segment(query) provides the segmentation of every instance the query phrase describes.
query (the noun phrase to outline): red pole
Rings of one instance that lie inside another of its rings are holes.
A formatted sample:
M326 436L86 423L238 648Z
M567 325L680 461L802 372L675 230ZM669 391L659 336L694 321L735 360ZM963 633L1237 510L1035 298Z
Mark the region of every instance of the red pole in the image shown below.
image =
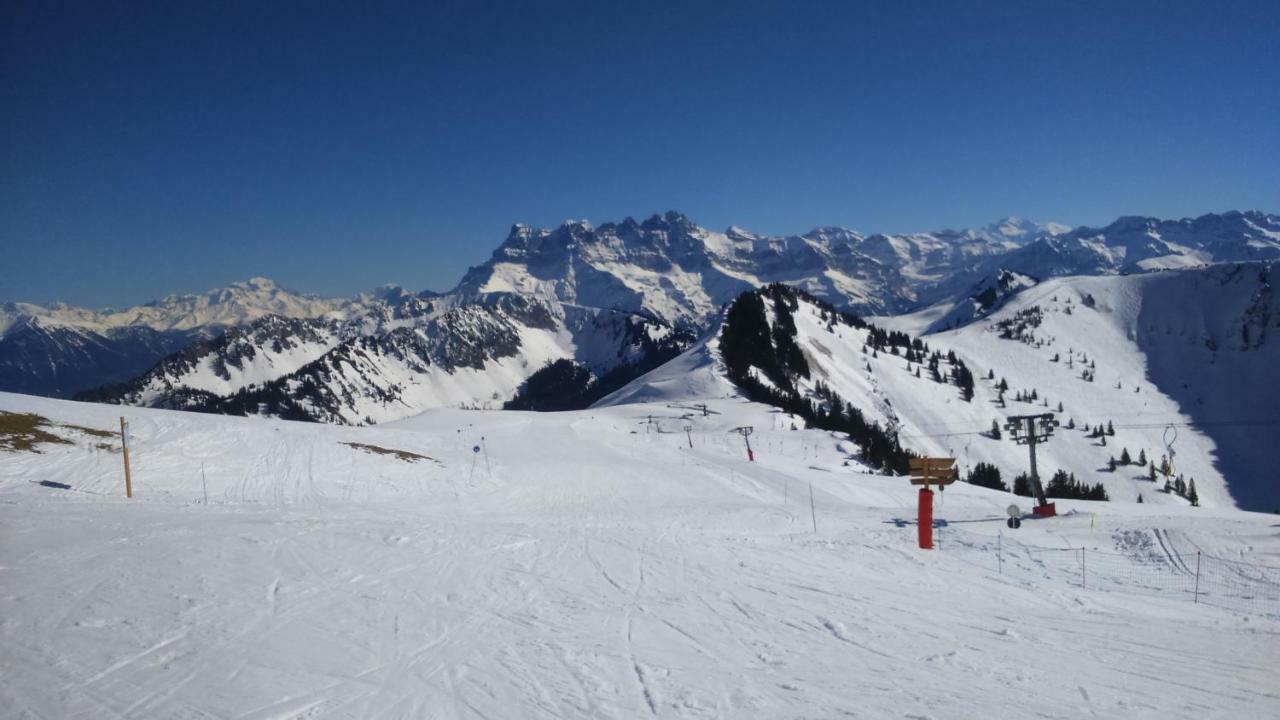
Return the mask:
M919 545L921 549L933 549L933 538L932 527L933 513L932 504L933 492L925 487L919 491L918 512L918 525Z
M749 442L749 440L744 434L744 439L746 442L746 446L749 462L754 462L754 455Z

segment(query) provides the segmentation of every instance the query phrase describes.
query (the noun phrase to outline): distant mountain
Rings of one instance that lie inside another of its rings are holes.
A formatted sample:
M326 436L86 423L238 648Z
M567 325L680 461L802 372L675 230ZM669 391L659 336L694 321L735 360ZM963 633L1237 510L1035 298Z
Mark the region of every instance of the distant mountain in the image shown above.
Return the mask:
M256 278L199 295L177 295L127 309L95 311L61 304L47 305L12 303L0 305L0 390L63 397L106 383L130 379L150 368L157 360L194 342L214 338L228 328L240 326L263 317L314 318L365 306L370 298L326 299L292 293L263 278Z
M887 316L932 306L934 332L987 318L1020 292L1054 276L1132 273L1222 262L1280 257L1280 218L1259 212L1234 212L1175 221L1125 217L1104 228L1075 228L1007 218L981 228L908 234L863 234L846 228L822 227L801 235L768 237L733 226L722 232L705 229L677 212L597 226L572 220L552 230L516 225L487 261L470 269L451 292L439 294L389 286L349 299L318 298L290 292L261 277L201 295L175 296L127 310L92 311L64 306L7 305L0 309L0 389L110 401L226 412L268 412L328 421L373 423L436 406L499 407L562 407L565 379L589 378L573 402L586 403L710 329L725 305L746 291L772 283L791 285L842 310Z
M430 408L446 406L500 409L528 378L559 359L580 362L588 373L604 374L632 364L639 369L623 381L682 351L694 338L653 319L617 311L581 308L510 293L491 293L462 302L455 296L402 299L398 306L378 301L358 313L302 320L266 317L175 353L138 378L76 395L81 400L244 415L262 413L293 419L368 425L406 417Z
M1211 214L1192 219L1168 220L1146 217L1123 217L1103 228L1082 227L1065 233L1041 236L996 261L987 262L985 268L996 266L1040 278L1074 275L1128 274L1147 271L1201 266L1208 264L1265 260L1280 258L1280 216L1259 212L1233 212Z
M918 303L920 290L945 282L952 274L973 268L983 259L1006 255L1038 237L1051 237L1065 229L1059 225L1042 226L1012 217L981 229L898 235L863 235L847 228L822 227L800 236L763 237L734 226L721 233L700 227L680 213L670 212L638 222L631 218L595 227L584 221L568 221L556 229L537 229L517 224L487 262L468 271L455 292L470 296L491 292L520 292L570 303L650 313L674 324L703 325L722 305L744 291L771 282L785 282L844 307L866 312L899 312Z

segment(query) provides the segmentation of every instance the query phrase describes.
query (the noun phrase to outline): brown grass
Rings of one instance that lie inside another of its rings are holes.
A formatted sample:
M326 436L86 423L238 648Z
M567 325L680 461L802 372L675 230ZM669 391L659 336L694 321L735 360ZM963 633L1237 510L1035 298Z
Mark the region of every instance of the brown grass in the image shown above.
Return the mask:
M68 424L58 424L62 427L77 431L93 437L102 438L117 438L119 434L115 431L109 431Z
M368 444L352 442L345 442L341 443L356 449L378 455L388 455L393 456L405 462L415 462L419 460L435 461L434 459L427 456L407 451L382 447Z
M0 411L0 449L15 451L41 452L35 447L42 443L71 445L72 442L41 428L53 426L47 418L31 413L13 413Z

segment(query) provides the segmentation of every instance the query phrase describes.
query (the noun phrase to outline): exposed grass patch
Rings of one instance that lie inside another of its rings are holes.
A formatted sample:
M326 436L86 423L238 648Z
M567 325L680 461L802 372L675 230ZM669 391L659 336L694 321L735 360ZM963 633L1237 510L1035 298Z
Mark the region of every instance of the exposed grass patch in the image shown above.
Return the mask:
M419 454L407 451L382 447L368 444L352 442L343 442L342 444L373 454L380 455L388 455L393 456L405 462L415 462L419 460L426 460L436 462L434 458Z
M60 426L70 429L75 430L90 436L100 438L114 438L118 437L118 432L112 431L108 431L71 424L60 424Z
M16 451L41 452L35 447L42 443L71 445L71 441L54 434L44 429L53 425L47 418L31 413L13 413L0 411L0 449Z

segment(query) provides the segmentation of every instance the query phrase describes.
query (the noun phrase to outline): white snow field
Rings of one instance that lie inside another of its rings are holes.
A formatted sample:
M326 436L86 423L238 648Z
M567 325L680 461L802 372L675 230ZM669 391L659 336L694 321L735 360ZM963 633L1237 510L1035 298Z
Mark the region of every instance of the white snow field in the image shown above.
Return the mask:
M1280 519L1221 507L1058 501L1066 516L1004 527L1009 495L957 483L937 500L942 549L915 548L915 491L905 479L877 476L846 460L847 446L827 433L799 429L769 408L712 392L707 417L664 400L557 414L441 411L370 429L99 406L0 393L0 410L46 417L45 430L71 443L37 445L37 452L0 449L0 718L1075 718L1262 718L1280 715L1280 602L1262 579L1234 610L1208 596L1125 585L1126 576L1186 579L1197 554L1280 567ZM123 498L120 444L61 424L111 431L123 411L131 421L135 498ZM742 439L727 430L752 424L757 463L746 462ZM1090 554L1087 581L1069 561L1080 547Z

